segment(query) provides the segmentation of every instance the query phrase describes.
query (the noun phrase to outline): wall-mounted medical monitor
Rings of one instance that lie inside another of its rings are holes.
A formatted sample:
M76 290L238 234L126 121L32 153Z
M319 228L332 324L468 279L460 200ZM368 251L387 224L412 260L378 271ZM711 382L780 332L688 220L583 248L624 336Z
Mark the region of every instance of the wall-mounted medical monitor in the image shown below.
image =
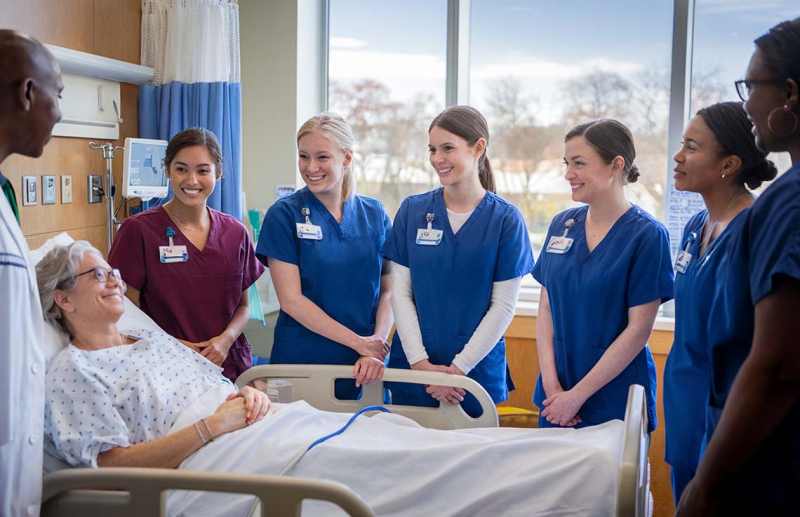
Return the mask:
M145 199L166 197L168 193L168 182L164 168L164 160L168 142L163 140L156 140L133 138L126 138L124 146L124 162L122 184L122 195L126 198L132 198L136 197Z

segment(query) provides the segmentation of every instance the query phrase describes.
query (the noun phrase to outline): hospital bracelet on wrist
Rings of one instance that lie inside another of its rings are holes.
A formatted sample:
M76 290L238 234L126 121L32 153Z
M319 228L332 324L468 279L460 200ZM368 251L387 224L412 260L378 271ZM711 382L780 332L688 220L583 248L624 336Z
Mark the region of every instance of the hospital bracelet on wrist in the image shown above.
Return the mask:
M202 418L201 420L203 423L205 427L207 432L210 437L209 441L213 441L215 438L215 437L211 431L209 426L206 420L206 418Z
M205 445L208 441L203 434L200 429L198 422L195 422L194 425L195 428L202 441L203 445Z

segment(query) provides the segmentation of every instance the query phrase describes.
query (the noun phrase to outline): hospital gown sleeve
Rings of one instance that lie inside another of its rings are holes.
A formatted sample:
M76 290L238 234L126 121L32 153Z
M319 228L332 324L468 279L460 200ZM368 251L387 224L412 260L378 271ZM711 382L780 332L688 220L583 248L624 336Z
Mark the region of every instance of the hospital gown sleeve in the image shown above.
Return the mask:
M522 215L516 207L512 207L503 219L497 259L493 282L500 282L527 275L533 270L534 262L531 243L526 225Z
M392 288L392 307L396 324L396 330L403 344L403 350L410 365L429 358L428 357L421 334L416 306L414 301L412 285L409 268L396 264L391 268Z
M627 291L627 307L631 308L657 300L663 303L672 299L674 295L674 276L668 234L663 225L653 223L644 227L635 235L631 237L631 245L637 246L631 262Z
M489 308L463 350L454 358L453 363L465 374L469 373L497 344L513 319L515 308L519 293L522 277L518 277L513 279L494 283Z
M749 273L752 302L755 305L774 290L776 277L783 276L800 281L800 201L797 196L780 203L779 214L774 206L766 207L762 205L756 208L760 209L751 213L749 239L750 269ZM785 200L788 196L782 196Z
M401 205L395 217L393 225L387 236L382 249L382 255L395 263L408 268L409 264L407 226L408 222L408 199L405 199Z
M299 266L299 249L296 234L296 221L291 212L291 205L285 201L279 201L270 207L266 214L263 222L256 249L256 256L263 264L267 266L267 256L287 263Z
M48 371L45 416L45 435L50 437L56 449L66 462L75 467L84 466L98 467L97 461L98 455L116 447L132 446L130 432L123 418L114 406L106 388L100 383L81 374L79 367L68 362L60 361L58 357Z
M123 280L131 287L141 291L146 281L146 272L144 250L144 238L141 225L137 219L129 219L123 222L115 237L113 244L108 256L108 262L111 267L119 269Z

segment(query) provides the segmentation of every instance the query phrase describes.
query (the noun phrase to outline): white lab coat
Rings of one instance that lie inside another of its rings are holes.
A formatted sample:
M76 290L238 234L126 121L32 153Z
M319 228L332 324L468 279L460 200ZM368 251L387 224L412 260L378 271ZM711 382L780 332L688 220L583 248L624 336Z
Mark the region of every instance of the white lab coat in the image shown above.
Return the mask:
M45 378L45 364L42 346L43 332L43 319L34 269L29 257L27 244L6 198L0 192L0 466L0 516L9 517L39 515L42 485L42 454Z

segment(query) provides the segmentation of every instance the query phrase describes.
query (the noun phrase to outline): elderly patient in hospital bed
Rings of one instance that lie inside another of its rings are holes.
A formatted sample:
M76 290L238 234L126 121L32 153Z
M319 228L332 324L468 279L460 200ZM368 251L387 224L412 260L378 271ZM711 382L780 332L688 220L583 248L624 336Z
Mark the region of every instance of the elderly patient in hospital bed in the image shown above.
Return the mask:
M125 309L124 285L98 251L80 240L68 246L56 246L39 263L37 271L44 314L50 323L69 336L69 344L58 353L48 368L45 435L53 452L75 467L134 466L277 475L314 441L341 428L352 415L319 411L302 402L271 406L263 393L249 386L239 390L222 375L218 367L161 331L140 329L121 335L116 326ZM623 422L617 421L584 430L481 429L444 431L426 429L401 416L382 413L372 417L360 416L345 432L312 449L287 475L331 480L343 483L361 496L378 515L492 515L613 514ZM246 515L254 498L240 495L175 491L168 496L168 509L171 515ZM334 508L323 503L306 502L303 515L330 515Z

